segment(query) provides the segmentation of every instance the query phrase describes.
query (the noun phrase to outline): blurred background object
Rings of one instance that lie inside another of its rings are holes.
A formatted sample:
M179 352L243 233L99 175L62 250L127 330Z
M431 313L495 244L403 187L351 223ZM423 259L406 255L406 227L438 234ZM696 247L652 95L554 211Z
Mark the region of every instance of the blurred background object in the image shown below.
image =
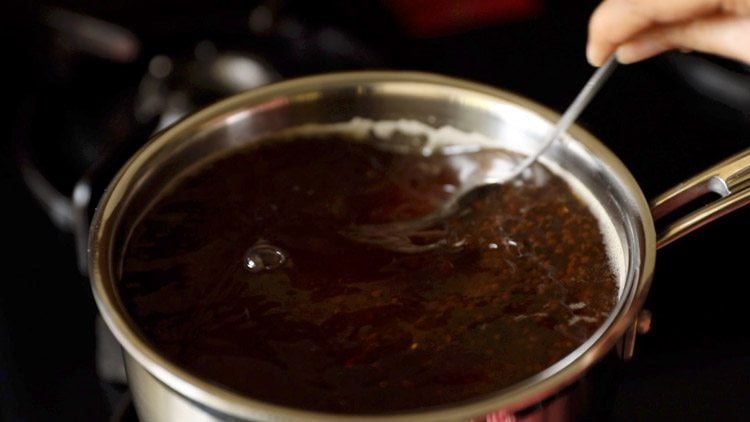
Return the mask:
M99 324L85 273L86 234L91 211L115 170L155 132L198 108L237 92L296 76L341 70L398 69L435 72L485 83L515 92L559 111L568 104L592 72L584 57L587 20L597 1L527 0L322 0L317 2L284 0L200 2L168 0L120 2L11 0L0 6L6 79L5 99L12 105L4 116L0 161L0 181L6 200L6 274L0 288L0 421L132 420L125 381L118 369L118 347ZM744 420L750 413L750 331L735 328L745 317L745 301L739 290L747 277L742 248L731 248L728 242L747 239L749 212L744 209L659 252L657 271L647 308L653 312L653 330L639 339L636 355L613 386L613 401L601 404L613 420ZM744 65L695 54L671 53L619 70L581 118L581 123L620 156L650 198L692 174L750 145L750 69Z

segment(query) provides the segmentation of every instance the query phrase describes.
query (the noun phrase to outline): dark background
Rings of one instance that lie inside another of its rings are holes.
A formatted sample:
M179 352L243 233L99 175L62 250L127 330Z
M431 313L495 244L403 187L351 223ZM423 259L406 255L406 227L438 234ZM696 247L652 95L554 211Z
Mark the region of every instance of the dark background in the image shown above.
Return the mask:
M393 2L328 0L324 1L221 2L133 1L10 2L0 7L5 101L0 137L0 183L3 200L4 275L0 279L0 421L111 420L124 389L98 380L95 368L95 309L87 279L78 272L72 236L56 226L35 199L19 172L18 144L31 144L39 166L65 195L96 157L102 143L125 140L136 147L145 141L145 129L132 121L132 97L153 55L179 53L207 37L220 46L244 49L267 59L283 78L335 70L366 69L396 69L430 71L478 81L513 91L559 111L566 107L593 71L584 58L587 19L597 2L546 1L524 13L485 13L482 19L466 18L450 27L422 25L400 18ZM656 274L646 307L653 312L653 329L638 340L635 358L626 365L621 379L613 380L615 394L608 413L612 421L713 420L747 420L750 416L750 334L746 288L750 213L745 209L723 218L658 252ZM750 146L750 108L747 95L748 68L711 57L670 54L618 69L579 122L617 154L639 182L646 198L651 198L702 169ZM65 40L40 19L51 5L101 18L129 29L140 41L139 55L124 63L64 50ZM248 16L257 5L269 6L279 16L297 23L295 36L281 36L274 28L262 33L247 30ZM701 83L717 76L709 72L694 80L686 77L691 57L707 61L733 76L717 91ZM331 29L346 42L331 45L319 34ZM427 6L422 13L436 13Z

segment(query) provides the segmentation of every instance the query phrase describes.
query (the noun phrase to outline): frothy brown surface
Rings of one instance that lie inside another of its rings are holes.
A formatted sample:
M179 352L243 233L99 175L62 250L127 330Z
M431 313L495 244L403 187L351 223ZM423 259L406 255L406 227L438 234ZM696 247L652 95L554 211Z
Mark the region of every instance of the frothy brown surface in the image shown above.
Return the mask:
M458 183L456 163L485 162L504 153L485 151L454 156L393 153L375 148L365 142L351 142L336 135L312 135L292 141L266 143L232 153L198 170L166 193L135 227L123 257L121 293L129 311L143 332L166 356L196 375L257 399L300 408L347 413L384 413L447 404L487 395L536 374L574 350L603 322L617 299L617 279L610 267L598 221L561 179L537 164L533 171L542 183L523 183L490 189L461 213L422 235L444 240L442 248L422 253L399 253L351 240L341 234L355 225L412 218L431 211ZM282 252L284 260L266 270L247 266L247 253L251 247Z

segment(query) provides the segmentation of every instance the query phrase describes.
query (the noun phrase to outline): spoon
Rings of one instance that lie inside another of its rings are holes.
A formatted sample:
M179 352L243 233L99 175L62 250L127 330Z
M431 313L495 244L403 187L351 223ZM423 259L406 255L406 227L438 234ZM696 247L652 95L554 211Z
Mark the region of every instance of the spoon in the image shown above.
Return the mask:
M519 176L539 158L555 140L559 139L578 117L600 89L616 67L617 61L613 53L601 67L597 69L555 125L544 137L540 147L534 153L527 156L508 173L501 178L473 177L431 213L413 220L399 221L383 224L361 225L350 228L342 234L356 241L373 244L399 252L421 252L437 248L443 244L443 240L428 242L431 235L439 239L439 231L425 231L460 210L487 187L504 184ZM420 242L415 243L414 237L421 238Z

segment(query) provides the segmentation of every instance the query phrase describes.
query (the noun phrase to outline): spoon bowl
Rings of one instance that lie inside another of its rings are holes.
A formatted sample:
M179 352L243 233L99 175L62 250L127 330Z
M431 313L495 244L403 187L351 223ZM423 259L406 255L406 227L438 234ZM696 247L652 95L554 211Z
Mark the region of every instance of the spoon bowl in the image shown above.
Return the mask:
M357 225L341 234L355 241L367 243L398 252L411 253L425 252L443 246L446 242L440 227L442 222L459 212L484 192L489 187L505 184L517 178L530 168L555 140L561 137L574 122L604 84L617 66L616 56L612 55L601 67L596 70L555 125L545 136L543 141L537 150L520 161L506 174L499 175L495 172L485 170L476 173L464 183L446 200L430 213L415 219L391 222L384 224Z

